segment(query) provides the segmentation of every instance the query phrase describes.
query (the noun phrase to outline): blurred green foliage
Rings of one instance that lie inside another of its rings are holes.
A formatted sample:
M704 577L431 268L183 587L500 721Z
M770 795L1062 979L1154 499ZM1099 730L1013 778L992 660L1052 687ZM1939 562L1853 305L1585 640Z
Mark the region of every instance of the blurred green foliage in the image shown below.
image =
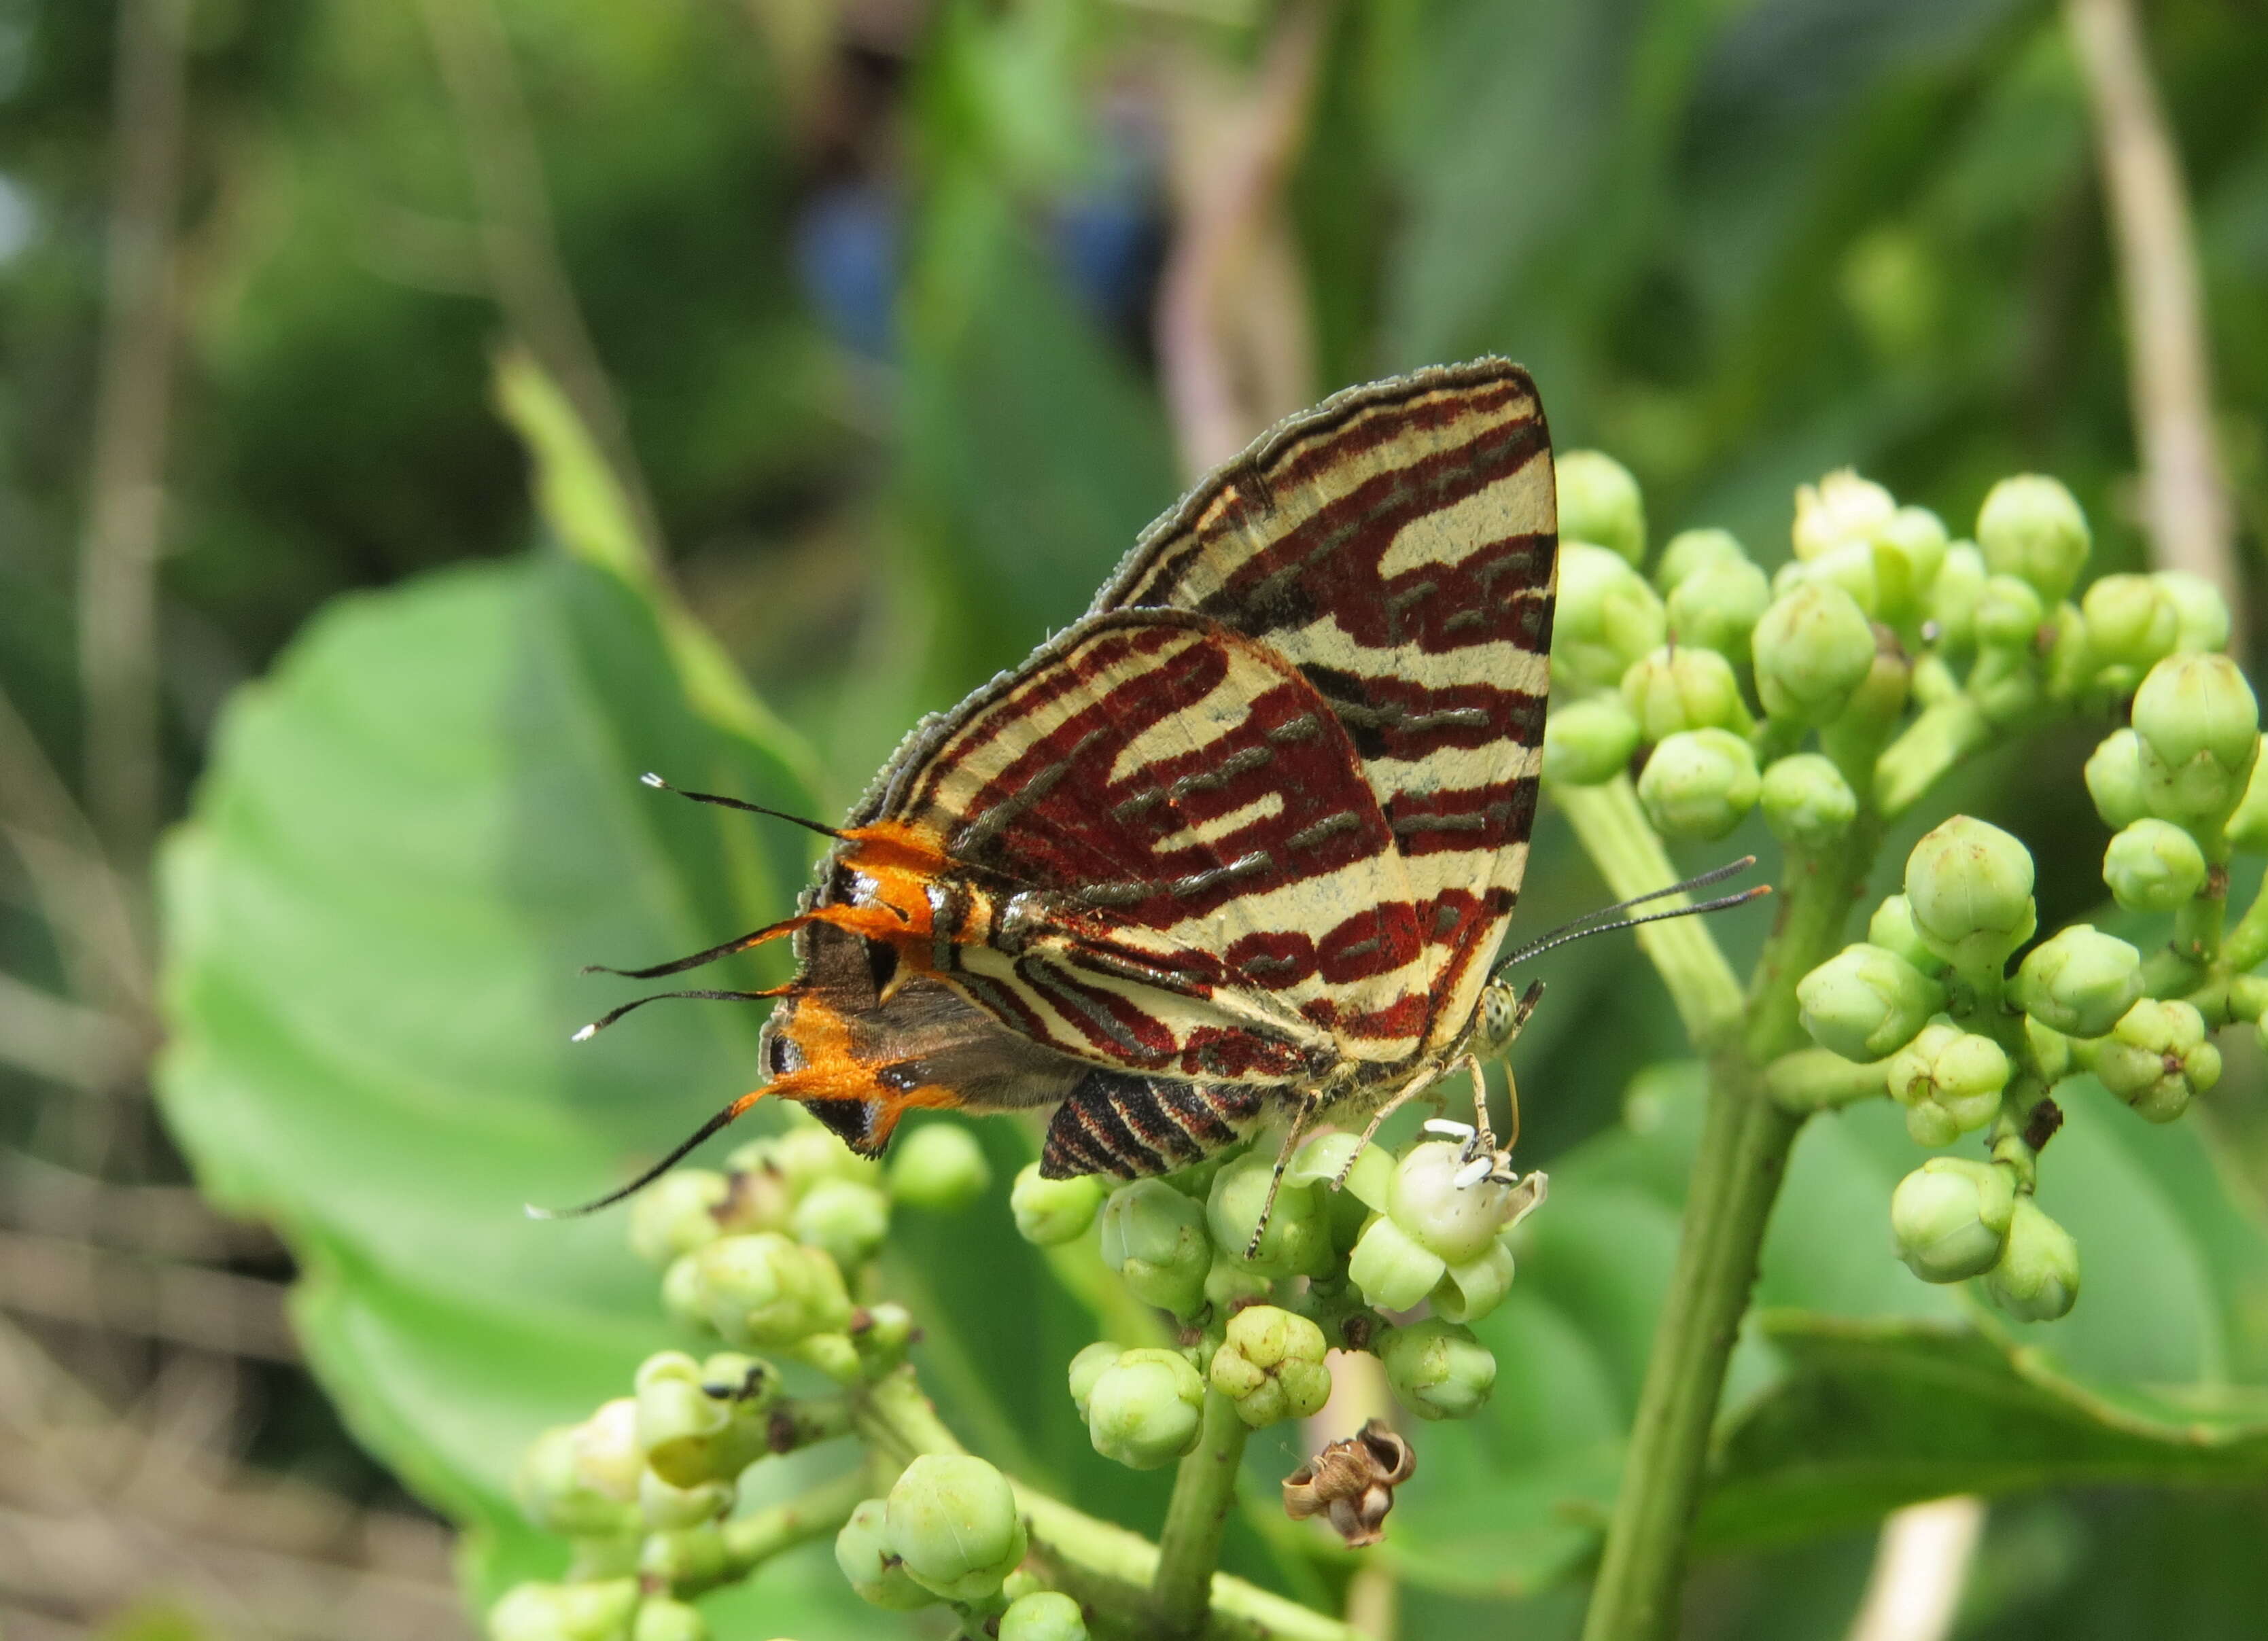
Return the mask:
M529 1433L588 1411L665 1331L615 1225L526 1225L516 1204L586 1195L750 1082L755 1020L725 1010L652 1016L578 1053L564 1034L611 997L572 967L671 956L778 915L803 874L800 835L718 820L637 791L643 769L808 812L838 810L902 732L1068 620L1178 482L1145 313L1167 224L1174 89L1238 81L1279 21L1268 6L1074 4L823 8L836 43L799 52L778 1L499 0L558 245L672 548L664 586L524 379L500 394L554 465L538 483L497 406L497 308L466 138L417 7L201 0L193 13L182 384L173 431L161 663L175 791L214 768L168 858L170 1115L211 1191L284 1223L307 1271L298 1311L317 1371L364 1440L431 1500L484 1531L483 1581L533 1570L504 1482ZM1610 448L1644 481L1656 532L1722 524L1776 562L1794 484L1846 462L1959 520L2004 472L2059 474L2097 523L2096 570L2139 565L2124 370L2085 105L2052 7L1906 0L1569 4L1392 0L1330 8L1310 125L1287 191L1314 340L1313 389L1490 350L1533 368L1562 445ZM1953 1488L2259 1476L2268 1355L2254 1188L2268 1155L2259 1056L2233 1044L2214 1132L2090 1123L2125 1150L2062 1160L2053 1207L2090 1250L2088 1303L2020 1371L1951 1296L1916 1286L1888 1259L1878 1202L1910 1156L1887 1110L1842 1118L1806 1139L1730 1407L1712 1543L1756 1547ZM1437 1446L1395 1521L1418 1625L1455 1599L1540 1589L1587 1554L1669 1250L1689 1096L1673 1074L1624 1089L1681 1045L1673 1015L1625 947L1571 951L1521 1050L1529 1154L1562 1178L1513 1300L1490 1325L1506 1370L1484 1446ZM60 768L79 763L71 590L98 338L113 7L78 0L0 4L0 682ZM2171 0L2148 23L2194 195L2227 448L2253 548L2268 517L2268 34L2241 7ZM1009 1231L1005 1207L892 1278L932 1332L924 1371L972 1444L1103 1513L1147 1525L1163 1493L1095 1461L1056 1381L1093 1323ZM1977 1595L1976 1634L2064 1633L2056 1613L2147 1611L2172 1540L2194 1579L2238 1601L2258 1578L2239 1516L2259 1495L2182 1504L2196 1531L2158 1532L2149 1499L2084 1498L2035 1533L2032 1578ZM2051 925L2094 904L2102 833L2081 806L2029 806L2035 768L1981 759L1955 798L2032 843ZM861 1617L824 1565L789 1561L759 1591L767 1632L858 1634ZM1523 919L1537 928L1602 897L1578 855L1547 821ZM51 984L54 940L17 904L0 907L0 960ZM1761 1626L1803 1581L1777 1575L1717 1591ZM1254 1577L1299 1579L1251 1532L1230 1558ZM2089 735L2035 753L2070 791ZM987 1128L1004 1179L1026 1137ZM1290 1461L1256 1442L1263 1482Z

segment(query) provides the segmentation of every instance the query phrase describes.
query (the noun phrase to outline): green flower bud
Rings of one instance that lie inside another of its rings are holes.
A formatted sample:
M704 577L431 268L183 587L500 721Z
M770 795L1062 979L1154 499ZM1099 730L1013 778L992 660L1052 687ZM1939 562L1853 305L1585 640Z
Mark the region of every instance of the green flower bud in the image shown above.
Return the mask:
M1348 1261L1348 1276L1368 1304L1379 1309L1395 1311L1413 1308L1436 1289L1447 1275L1447 1261L1418 1242L1389 1218L1381 1213L1371 1219L1360 1233Z
M1255 1274L1265 1276L1320 1275L1333 1264L1330 1218L1314 1187L1295 1187L1287 1179L1277 1191L1275 1204L1252 1259L1243 1258L1267 1199L1274 1172L1274 1157L1256 1149L1233 1160L1217 1174L1204 1207L1205 1221L1216 1249Z
M2044 1084L2051 1085L2070 1073L2073 1056L2071 1039L2026 1014L2023 1018L2024 1045L2021 1051L2024 1063Z
M1858 798L1831 759L1810 752L1779 758L1763 772L1759 802L1768 826L1786 848L1799 852L1816 852L1842 836L1857 815Z
M2093 654L2100 664L2120 670L2123 686L2130 688L2155 662L2174 651L2179 633L2180 612L2171 595L2154 577L2117 573L2098 578L2086 591L2080 605Z
M1873 667L1877 646L1873 629L1861 607L1841 588L1807 582L1797 585L1766 608L1754 632L1752 643L1758 690L1767 713L1806 725L1824 725L1838 716Z
M1172 1462L1196 1446L1201 1430L1204 1381L1195 1368L1177 1352L1160 1349L1128 1350L1097 1377L1089 1390L1086 1416L1091 1441L1098 1453L1134 1469L1152 1469Z
M960 1122L931 1121L896 1141L887 1178L889 1196L897 1203L932 1212L958 1212L981 1197L990 1185L991 1169L976 1137Z
M1854 540L1836 547L1803 565L1800 583L1837 586L1848 593L1870 619L1887 618L1896 609L1911 604L1913 592L1905 578L1907 572L1904 563L1866 540Z
M689 1255L697 1273L702 1314L728 1342L742 1349L792 1345L814 1334L838 1331L848 1323L852 1309L837 1265L824 1254L773 1232L720 1239Z
M2148 814L2141 769L2139 739L2132 728L2124 728L2114 732L2101 742L2085 766L2084 779L2099 815L2107 826L2119 830Z
M1914 924L1910 902L1903 894L1885 898L1870 918L1867 938L1868 943L1894 952L1933 978L1941 975L1948 965L1923 939Z
M2014 576L1994 575L1987 578L1976 601L1973 621L1976 641L1980 645L2015 651L2030 651L2036 644L2040 631L2047 620L2047 607L2032 585Z
M1937 626L1937 643L1947 650L1965 651L1976 644L1975 616L1988 575L1982 555L1973 544L1963 541L1949 546L1929 597L1929 618Z
M1496 1380L1497 1364L1491 1353L1463 1326L1436 1320L1390 1329L1378 1341L1376 1349L1396 1401L1410 1412L1430 1420L1468 1417L1486 1402Z
M1544 768L1553 781L1569 786L1599 785L1623 773L1641 739L1640 726L1618 696L1604 695L1571 702L1553 708L1546 717Z
M1513 1199L1513 1188L1485 1179L1466 1186L1457 1182L1467 1166L1461 1148L1452 1141L1436 1140L1412 1145L1402 1159L1394 1178L1387 1211L1395 1225L1420 1246L1449 1263L1458 1263L1478 1257L1505 1226Z
M1037 1163L1021 1168L1011 1187L1010 1205L1019 1234L1028 1242L1045 1247L1071 1242L1085 1233L1103 1204L1106 1188L1100 1176L1086 1175L1066 1180L1042 1179Z
M1205 1277L1204 1297L1217 1315L1226 1315L1247 1305L1272 1297L1275 1279L1231 1258L1217 1257ZM1338 1215L1327 1205L1327 1221L1333 1229L1333 1243L1336 1247Z
M880 1183L880 1166L850 1152L837 1137L813 1119L798 1115L792 1126L782 1133L759 1139L738 1149L728 1159L728 1166L738 1171L772 1174L780 1181L791 1196L798 1197L820 1181L831 1179L870 1185Z
M2166 1001L2145 997L2134 1004L2098 1048L2094 1070L2106 1087L2152 1122L2167 1122L2183 1115L2193 1095L2208 1092L2219 1080L2222 1064L2218 1049L2208 1041L2202 1014L2191 1004L2177 1000Z
M2154 665L2135 695L2131 718L2138 738L2144 794L2152 813L2167 820L2217 825L2228 818L2245 791L2260 749L2258 705L2241 671L2225 654L2182 652Z
M2002 1257L2017 1199L2012 1170L1971 1159L1934 1157L1901 1181L1891 1199L1891 1224L1898 1255L1922 1280L1940 1284L1960 1281L1989 1271Z
M1718 527L1684 530L1670 539L1653 573L1653 584L1666 597L1690 578L1708 567L1749 563L1741 542L1729 532Z
M2040 475L2022 475L2002 480L1989 492L1978 515L1975 534L1989 568L1997 573L2021 577L2051 601L2066 596L2075 584L2090 549L2091 537L2084 514L2068 490L2056 480Z
M913 1581L949 1601L975 1601L992 1596L1027 1552L1027 1533L1010 1486L997 1468L972 1455L922 1454L914 1459L890 1490L885 1512L889 1542Z
M999 1617L998 1634L998 1641L1088 1641L1089 1634L1079 1603L1059 1592L1040 1591L1018 1597Z
M1934 1022L1924 1027L1911 1043L1890 1058L1886 1082L1891 1097L1905 1108L1909 1133L1918 1143L1933 1147L1950 1144L1961 1135L1985 1127L1994 1118L2013 1070L2003 1049L1992 1039L1962 1031L1948 1024Z
M647 1544L651 1548L655 1537L711 1524L731 1509L737 1495L734 1482L722 1480L703 1481L686 1487L673 1484L649 1468L641 1474L638 1485L638 1505L641 1521L648 1532ZM672 1587L686 1588L701 1582L697 1570L674 1572L667 1581ZM688 1540L684 1543L654 1554L673 1556L681 1552L703 1553L707 1541ZM714 1546L721 1563L721 1545Z
M2080 1279L2078 1251L2073 1237L2027 1197L2017 1200L2003 1256L1986 1279L1986 1291L2001 1309L2019 1320L2035 1321L2055 1321L2068 1314L2078 1296Z
M1099 1342L1086 1346L1072 1358L1068 1373L1069 1388L1075 1405L1083 1419L1086 1416L1094 1384L1106 1370L1116 1365L1122 1351L1117 1345L1106 1342Z
M526 1583L512 1587L489 1614L488 1627L490 1641L626 1641L639 1598L638 1582L633 1578L568 1584Z
M1816 486L1799 486L1795 498L1793 543L1798 560L1814 561L1850 542L1867 542L1893 518L1897 507L1890 493L1880 485L1861 478L1853 469L1846 468L1827 474Z
M669 1351L647 1358L636 1374L636 1441L652 1474L679 1490L733 1477L765 1448L765 1417L779 1395L779 1378L762 1363L747 1357L719 1355L701 1365L681 1352Z
M1144 1179L1115 1191L1102 1211L1101 1243L1103 1261L1118 1271L1138 1299L1178 1315L1194 1315L1204 1304L1204 1282L1214 1254L1205 1232L1206 1210L1157 1179Z
M1345 1173L1345 1182L1338 1195L1353 1200L1358 1206L1383 1212L1388 1203L1396 1161L1392 1153L1377 1145L1360 1145L1358 1135L1334 1130L1315 1135L1300 1145L1285 1174L1286 1187L1329 1185ZM1352 1167L1347 1166L1350 1156L1354 1158ZM1358 1228L1363 1214L1356 1214Z
M1429 1296L1435 1314L1448 1322L1469 1323L1480 1320L1496 1308L1508 1294L1515 1272L1515 1260L1503 1238L1492 1240L1474 1259L1447 1266L1445 1275Z
M1287 1418L1305 1418L1319 1411L1330 1394L1331 1379L1324 1362L1326 1342L1321 1328L1306 1318L1272 1306L1258 1305L1247 1307L1229 1319L1223 1343L1211 1358L1209 1377L1213 1388L1233 1400L1241 1420L1256 1430Z
M697 1608L687 1603L665 1597L648 1595L640 1604L632 1627L630 1641L709 1641L710 1630Z
M2108 1033L2141 995L2143 983L2139 953L2124 941L2080 923L2066 928L2027 954L2017 973L2011 995L2020 1007L2058 1032L2073 1037L2091 1038Z
M1730 663L1715 651L1687 645L1660 648L1632 665L1622 679L1621 694L1646 740L1657 742L1682 731L1712 727L1729 729L1745 735L1754 727Z
M2203 578L2185 570L2158 571L2154 578L2176 611L2177 622L2174 649L2191 652L2225 650L2228 644L2231 629L2229 609L2220 590Z
M2187 830L2163 820L2145 818L2131 823L2114 835L2104 855L2103 879L2120 905L2134 911L2172 912L2193 898L2205 881L2206 864L2198 844Z
M581 1462L585 1426L566 1426L545 1431L528 1448L515 1475L514 1492L524 1515L536 1527L563 1536L581 1538L609 1536L635 1530L639 1522L635 1505L636 1471L619 1477L602 1465L595 1476L585 1475Z
M2268 775L2264 775L2263 766L2268 760L2257 756L2243 797L2224 827L2225 837L2233 847L2254 852L2268 851ZM2139 749L2136 772L2139 784ZM2268 737L2264 737L2264 745L2268 745Z
M1749 657L1751 634L1771 599L1771 583L1762 569L1745 559L1705 563L1679 581L1667 597L1667 628L1679 643L1714 650L1738 662Z
M2032 895L2035 866L2023 843L2000 828L1964 815L1955 815L1924 836L1910 854L1904 879L1912 921L1922 940L1948 962L1970 972L1994 969L2034 934L2037 923Z
M1762 788L1754 754L1746 740L1729 731L1713 728L1679 732L1662 740L1639 776L1637 792L1651 820L1666 835L1713 840L1727 835L1756 803Z
M1580 450L1560 453L1556 461L1558 530L1563 541L1586 542L1613 550L1631 565L1643 563L1647 529L1641 495L1634 477L1618 461L1599 451Z
M634 1200L630 1212L630 1243L637 1256L659 1267L724 1234L716 1212L726 1202L731 1188L725 1175L706 1169L683 1168L658 1179Z
M1629 562L1612 550L1578 541L1565 541L1560 550L1558 600L1554 626L1553 659L1554 672L1579 683L1603 688L1616 685L1631 663L1661 644L1667 629L1661 600Z
M889 1221L889 1199L873 1186L836 1180L818 1181L796 1203L790 1226L797 1240L828 1254L840 1268L854 1269L870 1260L887 1237Z
M1940 518L1926 507L1911 505L1900 507L1875 533L1873 541L1877 549L1895 556L1902 563L1912 604L1918 605L1933 589L1944 565L1950 545L1948 534ZM1891 618L1903 622L1918 612L1916 607L1904 607L1891 613Z
M706 1309L706 1296L696 1256L689 1253L673 1261L664 1272L659 1293L666 1314L681 1328L705 1330L711 1328Z
M1798 983L1797 995L1803 1025L1819 1044L1851 1061L1864 1063L1880 1059L1911 1041L1945 1003L1944 989L1893 951L1859 942L1811 971Z
M873 1606L894 1611L909 1611L932 1604L937 1598L909 1577L893 1544L887 1518L887 1506L883 1499L873 1498L859 1503L836 1537L835 1552L837 1566L856 1593Z

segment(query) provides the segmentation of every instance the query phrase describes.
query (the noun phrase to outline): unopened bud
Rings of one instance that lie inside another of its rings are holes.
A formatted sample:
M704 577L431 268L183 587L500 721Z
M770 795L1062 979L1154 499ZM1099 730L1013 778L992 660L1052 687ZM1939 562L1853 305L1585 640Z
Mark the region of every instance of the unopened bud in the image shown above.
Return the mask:
M887 1177L888 1196L898 1203L932 1212L957 1212L981 1197L990 1183L991 1171L979 1140L965 1125L952 1122L926 1122L896 1142Z
M659 1268L724 1233L715 1211L725 1203L731 1187L723 1174L707 1169L682 1168L653 1182L632 1203L630 1229L630 1247L641 1258Z
M1020 1595L1010 1604L998 1620L998 1641L1089 1641L1089 1634L1079 1603L1070 1596L1055 1591L1039 1591Z
M1230 1162L1217 1174L1206 1200L1204 1218L1216 1249L1262 1276L1319 1275L1329 1269L1333 1258L1329 1219L1316 1188L1297 1186L1286 1181L1276 1187L1274 1205L1255 1247L1254 1237L1273 1184L1274 1158L1256 1150Z
M1666 613L1668 633L1680 644L1697 645L1719 652L1737 663L1749 659L1752 633L1771 599L1771 585L1762 569L1744 558L1705 563L1680 579L1668 594Z
M1944 989L1892 951L1864 943L1851 946L1804 976L1796 988L1802 1024L1819 1044L1851 1061L1865 1063L1882 1058L1911 1040L1945 1001Z
M1579 450L1560 453L1555 463L1558 530L1563 541L1587 542L1612 550L1631 565L1643 563L1647 529L1640 490L1633 476L1619 461L1600 451Z
M924 1454L915 1458L891 1489L885 1509L889 1542L912 1581L946 1601L967 1602L991 1597L1026 1555L1027 1536L1012 1490L1001 1472L983 1460L966 1454Z
M1891 1196L1891 1224L1898 1255L1922 1280L1941 1284L1964 1280L1993 1269L2005 1247L2017 1200L2013 1173L2006 1166L1965 1159L1935 1156L1903 1180Z
M2036 648L2041 629L2047 621L2047 607L2032 584L2013 575L1994 575L1987 578L1975 605L1974 630L1978 645L2027 653Z
M2030 855L2021 842L2002 829L1965 815L1955 815L1924 836L1910 854L1904 881L1912 921L1921 938L1946 961L1971 973L1996 968L2033 935L2037 923L2033 900L2034 868Z
M1713 840L1727 835L1756 803L1762 787L1753 753L1746 740L1727 730L1713 728L1679 732L1662 740L1639 776L1637 791L1650 819L1666 835Z
M629 1641L631 1622L640 1599L637 1579L622 1578L564 1584L527 1582L512 1587L489 1614L488 1632L491 1641Z
M2027 1196L2016 1201L2002 1259L1986 1278L1986 1291L2001 1309L2020 1320L2033 1321L2054 1321L2068 1314L2078 1296L2080 1272L2075 1240Z
M1949 546L1931 592L1928 604L1929 616L1938 629L1938 644L1943 649L1962 652L1976 644L1975 616L1988 575L1981 553L1973 544L1963 541Z
M1098 1375L1090 1387L1086 1412L1091 1441L1098 1453L1133 1469L1162 1468L1187 1453L1198 1442L1205 1383L1194 1366L1177 1352L1161 1349L1129 1350Z
M791 1217L791 1230L796 1240L828 1255L842 1269L855 1269L871 1259L887 1238L889 1223L889 1199L873 1185L828 1178L815 1182L799 1199Z
M1653 584L1667 597L1692 576L1707 567L1750 562L1738 540L1730 532L1719 528L1700 528L1683 531L1669 539L1653 573Z
M2100 819L2116 831L2149 814L2142 775L2139 737L2132 728L2122 728L2107 736L2098 746L2085 765L2084 778Z
M1546 717L1544 768L1552 782L1569 786L1599 785L1623 773L1641 740L1640 725L1617 695L1580 699L1553 708Z
M2099 664L2119 670L2117 677L2105 680L2115 687L2132 688L2152 665L2175 650L2179 633L2180 612L2171 595L2155 577L2130 574L2102 576L2088 587L2080 604L2093 653Z
M2174 649L2183 651L2225 651L2231 634L2230 614L2226 600L2219 589L2201 577L2184 570L2163 570L2154 578L2176 610L2177 621Z
M2138 737L2144 794L2153 814L2176 821L2216 825L2226 820L2244 793L2260 748L2260 727L2257 700L2240 670L2225 654L2182 652L2162 660L2152 668L2134 696L2131 721Z
M1714 651L1686 645L1664 647L1638 660L1625 673L1621 684L1622 699L1638 722L1644 739L1656 743L1684 730L1715 727L1746 734L1754 727L1730 662Z
M1240 1311L1227 1322L1224 1342L1211 1358L1210 1378L1212 1387L1233 1400L1241 1422L1255 1430L1289 1418L1306 1418L1319 1411L1329 1396L1332 1382L1324 1361L1327 1346L1322 1331L1310 1320L1272 1306L1255 1305Z
M1905 894L1887 896L1872 916L1867 927L1867 942L1897 953L1923 973L1934 978L1942 975L1948 964L1924 941L1914 924L1911 905Z
M1771 716L1808 725L1822 725L1837 717L1872 669L1876 651L1875 636L1865 612L1848 592L1830 585L1804 582L1773 601L1758 622L1752 640L1757 685L1765 709Z
M1571 540L1560 548L1558 598L1554 626L1552 655L1554 669L1577 682L1604 688L1616 685L1631 664L1662 644L1667 622L1660 600L1632 565L1611 549Z
M1826 475L1816 486L1799 486L1795 499L1793 544L1798 560L1815 560L1847 543L1869 541L1896 512L1896 504L1887 489L1860 477L1853 469L1845 468Z
M1101 1215L1101 1253L1105 1262L1116 1269L1138 1299L1179 1315L1192 1315L1204 1306L1204 1283L1214 1253L1205 1228L1206 1210L1158 1179L1144 1179L1120 1188L1111 1196Z
M2195 897L2205 880L2206 864L2198 843L2188 831L2168 821L2143 818L2117 831L2105 851L2102 876L2120 905L2132 910L2162 913L2175 910Z
M1832 760L1816 753L1802 753L1778 759L1763 772L1759 800L1766 822L1783 846L1798 852L1815 853L1842 837L1855 819L1859 806L1856 795Z
M1977 522L1976 536L1989 567L1997 573L2020 577L2032 585L2044 600L2059 600L2071 591L2088 555L2092 541L2085 516L2066 488L2054 479L2038 475L2021 475L1999 481L1986 497Z
M1436 1320L1391 1329L1378 1342L1377 1351L1397 1402L1412 1413L1427 1419L1462 1418L1477 1411L1487 1401L1496 1379L1497 1365L1492 1354L1463 1326Z
M2004 1051L1993 1040L1942 1023L1932 1023L1891 1058L1887 1071L1888 1092L1906 1111L1908 1131L1918 1144L1938 1146L1950 1144L1961 1135L1985 1127L1994 1116L2013 1071Z
M2010 996L2027 1012L2065 1035L2090 1039L2108 1033L2140 997L2143 984L2140 955L2132 945L2081 923L2066 927L2027 954L2017 973Z
M1020 1169L1011 1188L1010 1205L1019 1234L1027 1241L1042 1247L1056 1246L1075 1240L1086 1231L1102 1205L1106 1188L1099 1176L1085 1175L1062 1181L1042 1178L1036 1162Z
M858 1504L836 1537L835 1552L837 1566L856 1593L871 1604L887 1610L910 1611L932 1604L938 1598L908 1576L890 1538L886 1500L873 1498Z
M2209 1091L2219 1081L2222 1063L2218 1049L2207 1038L2203 1016L2194 1005L2181 1000L2161 1000L2146 997L2136 1002L2099 1046L2094 1069L2105 1087L2152 1122L2171 1122L2182 1115L2194 1095Z

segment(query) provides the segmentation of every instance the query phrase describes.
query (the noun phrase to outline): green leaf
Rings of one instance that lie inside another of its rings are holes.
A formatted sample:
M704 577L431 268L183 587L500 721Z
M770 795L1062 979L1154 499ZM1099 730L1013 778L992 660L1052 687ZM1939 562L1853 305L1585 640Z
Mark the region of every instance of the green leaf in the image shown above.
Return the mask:
M1734 1354L1700 1534L1706 1549L1746 1549L1845 1530L1905 1504L1945 1495L2100 1483L2253 1482L2268 1476L2268 1233L2217 1166L2203 1124L2146 1125L2088 1078L2058 1090L2071 1118L2043 1157L2041 1202L2080 1241L2084 1288L2074 1314L2060 1324L2013 1325L1970 1291L1921 1284L1892 1256L1886 1218L1889 1191L1922 1158L1886 1100L1814 1121L1800 1139L1767 1242L1755 1311ZM1580 1568L1595 1550L1675 1247L1678 1204L1699 1130L1703 1075L1689 1064L1650 1073L1632 1087L1623 1128L1586 1144L1553 1168L1551 1200L1528 1225L1513 1299L1478 1328L1500 1361L1497 1394L1473 1427L1419 1431L1420 1473L1397 1505L1391 1553L1412 1578L1469 1594L1527 1594Z

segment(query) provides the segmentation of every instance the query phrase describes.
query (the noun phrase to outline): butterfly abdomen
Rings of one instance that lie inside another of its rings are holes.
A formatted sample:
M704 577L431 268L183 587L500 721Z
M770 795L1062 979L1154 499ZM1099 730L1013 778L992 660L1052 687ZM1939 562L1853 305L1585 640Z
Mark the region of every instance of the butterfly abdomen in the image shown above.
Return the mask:
M1195 1083L1174 1078L1145 1077L1098 1069L1089 1072L1056 1111L1048 1129L1041 1165L1042 1177L1062 1179L1098 1173L1129 1179L1163 1174L1197 1161L1233 1144L1261 1113L1267 1090L1253 1085Z

